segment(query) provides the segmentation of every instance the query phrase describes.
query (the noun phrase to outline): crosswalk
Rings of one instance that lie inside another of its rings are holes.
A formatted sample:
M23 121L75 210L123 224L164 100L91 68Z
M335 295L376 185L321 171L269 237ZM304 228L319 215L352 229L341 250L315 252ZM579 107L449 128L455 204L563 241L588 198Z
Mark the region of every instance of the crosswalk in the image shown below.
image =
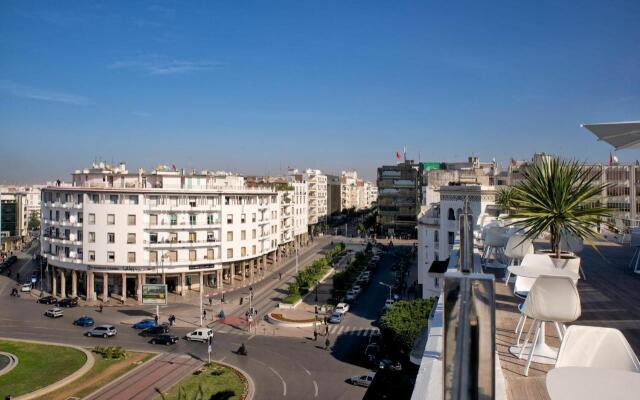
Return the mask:
M347 335L363 337L367 337L380 333L379 329L373 328L352 327L341 325L329 325L329 334L333 336ZM271 326L269 325L265 328L260 326L256 331L248 331L245 326L239 327L230 326L228 325L217 324L213 326L214 332L227 334L250 335L255 333L262 334L264 329L265 332L272 332ZM324 334L325 326L318 326L318 331Z
M351 327L339 325L331 325L329 328L329 333L336 336L341 335L365 336L370 336L374 334L379 334L379 329L375 328L369 328Z

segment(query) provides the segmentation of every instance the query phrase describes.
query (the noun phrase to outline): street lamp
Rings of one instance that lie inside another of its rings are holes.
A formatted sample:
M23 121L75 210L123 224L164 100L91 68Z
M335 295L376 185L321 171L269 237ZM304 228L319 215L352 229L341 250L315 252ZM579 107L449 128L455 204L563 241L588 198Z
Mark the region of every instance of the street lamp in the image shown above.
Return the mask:
M388 284L381 281L378 283L383 286L385 286L389 288L389 299L393 298L392 297L392 291L393 285Z

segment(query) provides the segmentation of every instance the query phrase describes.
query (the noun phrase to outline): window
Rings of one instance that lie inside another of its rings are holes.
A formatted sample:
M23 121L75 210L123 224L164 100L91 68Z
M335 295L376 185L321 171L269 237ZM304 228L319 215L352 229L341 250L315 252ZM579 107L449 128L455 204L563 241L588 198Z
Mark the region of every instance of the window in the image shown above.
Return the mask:
M189 250L189 260L192 261L196 261L197 257L196 256L196 250L191 249L193 250Z
M178 234L176 232L172 232L171 234L170 232L170 237L169 239L171 243L177 243L178 241Z
M113 214L108 214L107 217L107 224L110 225L114 225L115 223L115 215Z
M243 257L247 255L246 252L246 247L242 246L244 247L241 247L241 256Z
M118 195L110 195L109 198L109 203L112 204L118 204Z
M134 252L128 252L127 257L128 262L131 263L135 263L136 261L136 253Z
M207 249L207 259L212 260L214 259L214 249Z
M257 251L256 246L256 245L252 245L252 255L256 255L256 249Z
M170 217L170 225L177 225L177 215L175 214L171 214Z
M228 249L227 250L227 257L228 259L233 258L233 250L234 249L230 248Z
M189 215L189 221L190 225L196 225L196 215Z
M177 260L177 251L173 250L172 251L168 251L165 253L165 257L171 262L176 262Z
M157 251L150 251L149 254L149 261L153 263L156 263L158 259L158 255Z
M56 215L55 213L56 217L55 220L58 221L59 221L60 217L60 214L58 210L55 211Z
M150 243L158 243L158 237L157 233L150 233Z
M256 229L253 229L252 232L252 239L256 239Z
M154 214L151 214L150 217L150 225L157 225L158 221L158 215Z
M233 222L233 216L232 214L228 214L227 217L227 224L232 224Z
M136 234L134 233L128 233L127 238L127 243L130 244L135 244L136 242Z
M115 233L107 233L107 243L115 243Z
M109 252L107 252L107 262L111 263L115 262L115 253L111 251Z
M437 231L434 231L434 241L435 243L439 243L439 231L435 230Z
M138 196L139 195L130 195L129 198L129 204L137 205L139 201Z
M95 224L95 214L91 213L88 216L88 223L91 225Z
M83 237L83 233L80 229L78 232L77 230L76 240L78 241L82 241Z
M246 240L246 232L247 231L243 230L241 232L241 240Z
M65 212L64 217L64 221L68 221L66 222L70 221L70 212L66 211Z
M99 202L99 195L97 194L92 194L91 197L91 202L94 204L98 204Z
M207 241L210 242L214 242L216 241L215 236L213 232L207 232Z
M246 221L246 214L241 214L241 223L245 223Z
M189 199L189 203L190 207L196 207L196 198L194 197L190 197Z
M90 243L95 243L95 232L89 232L88 241Z
M83 221L83 214L82 212L78 212L77 215L77 221L78 223L82 223Z
M449 245L453 245L455 241L455 233L453 232L448 232L448 243Z
M255 223L257 219L257 217L256 213L253 213L252 216L252 222Z
M448 220L456 221L455 220L455 214L453 209L451 208L449 208L448 211Z
M233 241L233 233L232 231L228 231L227 234L227 241Z
M212 214L208 214L207 217L207 224L212 224L216 223L214 221L214 215Z
M190 243L192 243L196 242L196 232L189 232L189 236L187 237L190 239L188 239Z
M128 215L127 220L128 221L128 225L136 225L136 215Z
M88 257L89 261L95 261L95 251L89 251L88 253Z

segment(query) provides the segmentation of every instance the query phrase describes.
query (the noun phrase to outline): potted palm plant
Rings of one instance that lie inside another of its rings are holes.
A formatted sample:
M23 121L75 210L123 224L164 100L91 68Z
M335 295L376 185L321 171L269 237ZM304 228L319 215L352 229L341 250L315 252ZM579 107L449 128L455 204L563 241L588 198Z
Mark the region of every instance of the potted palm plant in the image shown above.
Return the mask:
M563 251L562 243L566 243L569 236L584 240L596 238L598 226L609 216L610 210L599 202L599 196L609 185L601 183L601 171L574 161L567 161L556 158L546 158L522 170L523 180L512 187L512 198L509 206L510 214L507 218L518 220L518 224L523 227L523 234L531 240L549 234L551 255L557 267L569 267L578 271L580 261L577 257Z

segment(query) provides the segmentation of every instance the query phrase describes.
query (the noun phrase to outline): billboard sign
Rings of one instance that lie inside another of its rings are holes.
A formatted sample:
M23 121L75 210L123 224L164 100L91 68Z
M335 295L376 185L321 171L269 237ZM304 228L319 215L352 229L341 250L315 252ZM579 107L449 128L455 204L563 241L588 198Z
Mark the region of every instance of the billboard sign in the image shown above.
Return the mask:
M151 304L154 305L158 304L167 305L167 285L163 284L143 284L142 287L142 303L147 305Z

